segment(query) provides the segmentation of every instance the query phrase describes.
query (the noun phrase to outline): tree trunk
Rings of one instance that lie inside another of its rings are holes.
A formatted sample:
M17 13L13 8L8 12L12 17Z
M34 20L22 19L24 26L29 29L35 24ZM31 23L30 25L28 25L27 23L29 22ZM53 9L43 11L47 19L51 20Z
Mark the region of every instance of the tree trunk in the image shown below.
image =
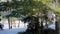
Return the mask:
M11 20L11 29L12 27L12 18Z
M41 34L43 34L43 21L41 21Z
M18 27L19 29L20 21L19 19Z
M9 30L10 28L10 20L8 16L8 20Z

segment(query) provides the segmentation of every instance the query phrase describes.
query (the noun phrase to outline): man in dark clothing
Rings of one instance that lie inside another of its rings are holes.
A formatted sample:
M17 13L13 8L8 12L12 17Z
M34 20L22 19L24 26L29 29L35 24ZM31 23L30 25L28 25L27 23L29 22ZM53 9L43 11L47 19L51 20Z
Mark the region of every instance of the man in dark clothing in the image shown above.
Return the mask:
M56 34L59 34L59 25L57 21L56 21L55 25L56 25L55 29L56 27Z
M2 26L0 24L0 29L2 29Z
M3 30L3 26L0 22L0 29Z

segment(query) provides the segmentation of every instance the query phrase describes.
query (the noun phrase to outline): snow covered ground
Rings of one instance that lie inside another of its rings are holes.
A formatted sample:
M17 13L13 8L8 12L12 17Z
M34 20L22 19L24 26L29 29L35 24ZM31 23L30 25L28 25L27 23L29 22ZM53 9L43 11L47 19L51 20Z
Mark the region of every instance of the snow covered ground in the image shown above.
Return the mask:
M9 29L0 30L0 34L18 34L18 32L22 32L26 31L27 28L25 27L21 28L17 28ZM48 27L55 29L55 28L54 24L52 24Z
M20 24L17 20L16 23L15 28L13 25L12 29L9 30L8 22L7 21L5 25L4 23L4 28L3 29L5 30L0 30L0 34L18 34L18 32L21 32L26 31L27 27L28 24L26 23L25 25L24 23L20 21ZM55 29L55 23L52 24L47 27L54 29ZM19 28L18 26L19 23Z
M14 21L16 22L12 24L12 28L28 28L27 27L28 24L27 23L25 24L21 21L20 20L20 24L19 21ZM4 21L6 22L2 25L4 25L3 29L9 29L9 26L7 21ZM19 27L17 26L19 25Z
M0 34L18 34L18 32L22 32L26 31L27 28L15 28L13 29L12 29L8 30L10 29L0 30Z
M21 32L26 31L27 27L27 24L23 25L25 24L21 22L20 23L18 28L18 23L16 21L17 25L16 23L15 28L13 25L12 29L9 29L8 23L4 24L4 25L3 29L5 30L0 30L0 34L18 34L18 32Z
M52 24L48 26L50 28L55 30L56 28L54 27L56 27L55 23L52 23Z

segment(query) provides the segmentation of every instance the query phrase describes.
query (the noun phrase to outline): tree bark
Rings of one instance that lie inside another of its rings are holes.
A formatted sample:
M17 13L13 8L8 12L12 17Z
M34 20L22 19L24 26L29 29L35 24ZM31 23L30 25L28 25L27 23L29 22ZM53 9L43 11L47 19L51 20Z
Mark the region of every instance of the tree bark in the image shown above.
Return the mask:
M8 16L8 20L9 30L10 28L10 18Z
M20 21L19 19L18 27L19 29Z

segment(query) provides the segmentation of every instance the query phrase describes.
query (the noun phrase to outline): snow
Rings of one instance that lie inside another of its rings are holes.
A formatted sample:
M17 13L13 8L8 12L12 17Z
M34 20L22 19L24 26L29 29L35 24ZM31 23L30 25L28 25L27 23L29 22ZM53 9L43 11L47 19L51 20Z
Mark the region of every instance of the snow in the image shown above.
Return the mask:
M13 29L12 29L8 30L10 29L0 30L0 34L18 34L18 32L22 32L26 31L27 28L15 28Z
M52 24L48 26L48 27L55 30L55 26L56 28L55 23Z
M21 28L16 28L8 29L0 30L0 34L18 34L18 32L22 32L26 31L27 28L25 27ZM52 29L55 29L55 23L52 24L48 26L48 27Z
M12 24L12 28L21 28L27 28L28 23L24 24L21 20L20 23L18 22L20 21L16 21L14 22L16 23ZM7 23L4 23L4 25L3 29L9 29L9 26L7 21L4 21ZM18 27L18 23L19 25L19 27ZM14 27L14 25L15 25L15 26Z
M3 29L5 30L0 30L0 34L18 34L18 32L22 32L26 31L28 23L24 24L24 23L20 21L20 24L19 21L15 21L16 23L16 24L15 28L13 24L12 27L13 25L12 29L9 29L8 22L4 21L7 23L4 24L4 28ZM48 26L48 27L52 29L55 29L55 23L52 24ZM18 28L18 24L19 22L19 26Z
M9 27L7 21L4 25L4 29L3 27L4 30L0 30L0 34L18 34L18 32L22 32L26 31L27 27L27 24L25 24L21 22L20 23L19 28L18 25L18 21L16 21L16 26L14 27L13 25L12 29L9 29Z

